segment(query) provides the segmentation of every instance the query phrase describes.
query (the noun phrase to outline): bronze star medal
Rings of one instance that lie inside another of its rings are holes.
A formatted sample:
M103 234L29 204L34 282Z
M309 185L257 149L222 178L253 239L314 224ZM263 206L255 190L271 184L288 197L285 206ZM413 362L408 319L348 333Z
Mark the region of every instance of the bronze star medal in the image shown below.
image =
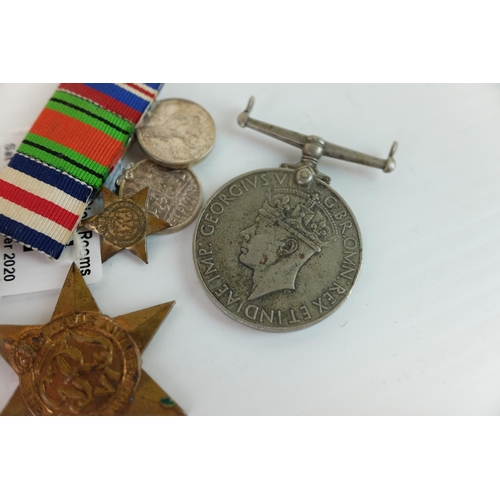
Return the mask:
M147 193L148 187L129 198L123 199L104 187L102 191L104 206L103 212L82 221L80 225L93 230L102 236L102 262L104 262L122 250L127 249L148 264L147 256L146 241L147 236L171 227L169 223L159 219L146 211Z
M19 375L20 384L1 415L184 415L183 411L154 381L141 367L141 355L175 303L169 302L114 318L102 314L94 300L77 267L74 263L67 276L50 322L42 326L20 326L10 325L0 326L0 353Z

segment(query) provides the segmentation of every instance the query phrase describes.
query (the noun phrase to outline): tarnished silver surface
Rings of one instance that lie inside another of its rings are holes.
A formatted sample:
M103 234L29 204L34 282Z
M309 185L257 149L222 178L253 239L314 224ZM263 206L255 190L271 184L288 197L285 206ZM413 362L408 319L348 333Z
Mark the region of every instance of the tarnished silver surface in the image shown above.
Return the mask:
M321 141L322 150L318 158L322 155L346 161L360 164L380 169L386 173L390 173L395 169L396 165L394 158L398 145L396 141L393 142L387 159L382 159L340 146L315 137ZM310 141L310 137L293 131L257 120L249 117L254 105L255 100L252 96L248 102L246 109L239 115L237 120L239 125L243 128L247 127L265 134L294 146L302 148Z
M313 325L333 313L348 296L358 276L362 256L361 235L355 218L343 199L329 186L330 178L318 170L318 161L323 155L377 168L387 173L394 171L397 142L393 144L386 160L338 146L314 135L305 135L249 117L255 100L251 97L245 110L238 117L238 124L243 128L248 127L302 149L302 159L295 165L282 164L280 169L257 170L233 179L216 193L202 212L195 232L193 253L197 271L209 295L224 312L241 323L258 329L278 332L296 330Z
M308 136L254 119L249 116L255 100L251 97L246 108L238 117L240 127L248 127L302 149L302 156L298 164L282 164L280 169L257 170L233 179L216 193L202 212L195 232L193 253L197 271L209 295L222 310L237 321L260 330L277 331L293 331L313 325L333 313L348 296L358 276L362 258L361 236L355 217L343 200L329 185L331 179L317 169L318 161L323 155L378 168L387 173L393 171L396 165L393 157L397 149L397 141L393 144L386 160L335 145L313 135Z
M149 157L164 166L176 169L192 166L200 162L209 154L213 147L216 133L214 121L208 112L198 104L184 99L168 99L166 100L158 101L146 115L143 122L136 130L137 137L141 146Z
M193 253L197 271L209 295L223 311L237 321L256 329L280 332L298 330L313 325L333 313L348 296L356 280L361 263L362 249L360 232L354 216L341 197L323 181L316 179L305 188L296 182L297 168L275 168L250 172L231 180L212 197L200 216L195 233Z
M188 169L176 170L168 170L151 161L146 159L126 169L119 181L119 197L126 198L132 196L144 188L149 187L146 209L160 219L171 224L171 227L157 234L167 234L175 232L183 228L193 221L201 208L202 196L200 184L195 174Z

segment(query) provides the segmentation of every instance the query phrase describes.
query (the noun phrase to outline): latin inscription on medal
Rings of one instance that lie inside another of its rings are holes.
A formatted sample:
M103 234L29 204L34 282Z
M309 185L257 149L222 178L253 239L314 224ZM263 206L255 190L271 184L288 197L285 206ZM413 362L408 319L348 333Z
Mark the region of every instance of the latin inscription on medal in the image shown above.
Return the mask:
M254 328L272 331L287 331L301 329L316 323L331 314L347 297L356 280L361 262L361 245L360 234L355 218L346 204L330 187L320 181L310 190L298 187L295 182L295 171L286 169L269 169L249 173L232 180L214 195L200 216L194 240L194 257L198 273L210 296L222 310L235 319Z

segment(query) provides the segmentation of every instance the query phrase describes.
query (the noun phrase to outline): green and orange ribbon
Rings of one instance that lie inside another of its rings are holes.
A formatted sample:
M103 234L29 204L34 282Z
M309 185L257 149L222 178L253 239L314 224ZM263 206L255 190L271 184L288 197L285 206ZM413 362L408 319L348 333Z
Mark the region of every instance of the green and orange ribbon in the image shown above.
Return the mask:
M0 233L57 259L70 241L88 202L121 158L140 119L155 99L162 86L158 83L100 84L83 84L77 83L60 85L32 127L8 165L0 175Z

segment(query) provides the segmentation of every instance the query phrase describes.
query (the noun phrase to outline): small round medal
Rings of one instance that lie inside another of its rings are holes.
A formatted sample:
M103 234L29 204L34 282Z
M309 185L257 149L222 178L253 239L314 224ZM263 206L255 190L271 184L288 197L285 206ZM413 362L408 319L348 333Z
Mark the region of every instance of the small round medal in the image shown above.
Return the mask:
M204 160L213 148L216 132L214 121L208 112L198 104L184 99L168 99L157 102L150 112L145 116L144 121L136 130L137 137L141 146L149 157L165 167L176 169L185 168L195 165Z
M201 188L197 177L190 169L174 170L167 170L151 160L142 160L124 172L119 182L119 197L128 198L145 188L149 186L146 210L162 220L169 223L171 227L156 234L167 234L175 232L185 227L193 221L201 208L202 198Z

